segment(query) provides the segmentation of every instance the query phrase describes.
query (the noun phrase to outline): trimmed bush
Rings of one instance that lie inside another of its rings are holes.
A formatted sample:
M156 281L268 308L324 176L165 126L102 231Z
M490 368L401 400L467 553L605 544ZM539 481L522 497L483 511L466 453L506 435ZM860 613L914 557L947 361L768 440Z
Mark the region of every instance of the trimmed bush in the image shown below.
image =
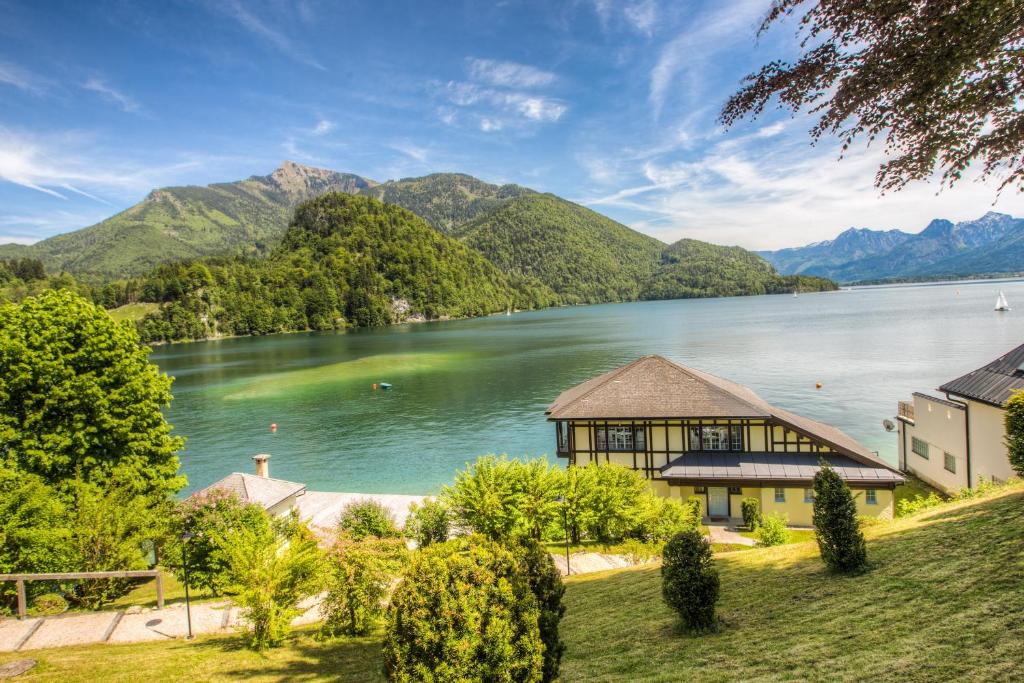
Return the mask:
M1007 448L1010 465L1019 476L1024 477L1024 390L1014 392L1007 403L1005 414L1005 443Z
M628 533L631 538L652 543L664 543L681 531L699 527L700 519L691 504L663 497L648 491L641 496L638 505L638 525Z
M545 648L540 637L538 605L522 565L506 548L478 536L432 545L416 553L394 593L383 645L385 670L391 681L484 681L533 682L542 680Z
M450 515L448 509L442 501L428 498L424 500L422 505L411 503L404 530L406 537L415 541L420 548L436 543L447 541L450 534Z
M339 530L345 532L355 540L360 540L367 537L386 538L395 538L401 536L397 528L394 517L390 510L380 503L372 499L362 499L347 504L340 513L338 524Z
M677 612L684 626L692 630L706 630L715 625L715 605L719 596L720 581L717 571L714 567L710 544L698 530L692 529L678 534L667 543L663 552L662 577L662 591L665 602Z
M774 514L765 515L761 520L761 524L756 530L755 535L759 546L766 547L781 545L789 542L791 535L787 527L788 519L787 517Z
M762 520L762 514L760 508L760 503L757 498L749 497L743 499L741 503L741 512L744 525L751 531L756 531L760 525Z
M826 565L834 571L849 574L862 573L867 568L866 543L857 521L857 510L850 488L827 462L820 460L821 467L814 479L813 521L821 556Z
M68 608L68 603L61 595L54 593L46 593L35 598L32 602L31 606L28 611L31 616L50 616L64 613Z
M536 600L539 611L538 622L539 635L544 646L542 680L547 683L558 679L561 658L565 647L559 636L559 624L565 611L562 599L566 588L550 554L538 542L527 542L519 556L523 564L530 588Z
M382 623L386 610L386 600L408 554L403 539L381 539L371 536L358 541L342 534L331 550L326 564L329 568L325 596L319 607L324 618L319 634L326 638L342 635L357 636L367 635Z

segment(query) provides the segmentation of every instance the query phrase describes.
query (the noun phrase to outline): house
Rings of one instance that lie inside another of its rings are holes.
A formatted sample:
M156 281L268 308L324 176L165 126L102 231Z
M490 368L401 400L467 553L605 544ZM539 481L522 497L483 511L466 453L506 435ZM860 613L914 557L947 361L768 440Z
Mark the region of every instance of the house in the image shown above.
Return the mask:
M937 388L946 398L940 398L921 393L913 393L911 401L899 401L897 419L899 442L899 463L902 470L912 474L941 490L952 493L962 488L973 488L982 480L1005 480L1015 476L1006 454L1004 420L1006 403L1014 391L1024 389L1024 344L989 363Z
M256 475L236 472L228 475L215 483L195 493L191 497L202 497L215 490L227 491L235 494L241 502L260 505L272 516L283 516L298 508L298 498L306 493L306 485L283 480L269 478L269 454L258 454L252 458L256 464Z
M825 459L854 490L859 515L892 517L894 488L905 480L902 474L839 429L770 405L749 388L652 354L565 391L546 410L547 419L555 423L557 454L573 465L603 462L619 463L643 473L656 493L684 500L697 495L710 518L739 518L743 498L758 498L763 512L786 514L791 525L812 524L813 478L820 467L818 459Z

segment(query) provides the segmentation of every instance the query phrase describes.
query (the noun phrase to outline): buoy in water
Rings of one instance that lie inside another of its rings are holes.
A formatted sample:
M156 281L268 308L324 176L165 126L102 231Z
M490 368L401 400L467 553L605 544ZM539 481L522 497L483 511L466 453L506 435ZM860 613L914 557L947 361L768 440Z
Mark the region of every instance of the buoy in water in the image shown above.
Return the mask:
M372 386L372 390L377 390L378 386L376 383L374 383L370 386Z
M816 389L821 389L823 385L822 384L821 382L817 382L815 386L816 386Z
M275 422L270 425L270 429L271 433L276 433L278 426Z

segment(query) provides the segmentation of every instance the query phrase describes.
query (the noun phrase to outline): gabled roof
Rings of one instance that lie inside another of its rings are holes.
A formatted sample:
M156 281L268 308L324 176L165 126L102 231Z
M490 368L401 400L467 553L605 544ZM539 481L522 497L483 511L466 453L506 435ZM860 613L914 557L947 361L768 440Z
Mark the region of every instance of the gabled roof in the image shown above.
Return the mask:
M849 457L835 453L741 452L699 452L687 454L674 460L661 468L661 474L664 479L692 482L752 482L763 484L810 483L820 468L819 458L824 458L837 473L849 484L885 488L903 483L904 477L889 469L860 463Z
M895 470L855 440L837 428L771 405L750 389L731 381L676 363L657 355L649 355L565 391L546 410L549 420L566 420L673 419L702 417L770 419L822 441L838 452L874 466Z
M248 474L235 472L195 493L191 497L201 497L215 490L221 490L235 494L241 502L261 505L265 509L270 509L291 496L300 495L305 492L306 486L298 483Z
M1021 367L1024 363L1024 345L1021 345L986 365L940 386L940 391L1000 407L1004 407L1013 392L1024 388L1024 371Z

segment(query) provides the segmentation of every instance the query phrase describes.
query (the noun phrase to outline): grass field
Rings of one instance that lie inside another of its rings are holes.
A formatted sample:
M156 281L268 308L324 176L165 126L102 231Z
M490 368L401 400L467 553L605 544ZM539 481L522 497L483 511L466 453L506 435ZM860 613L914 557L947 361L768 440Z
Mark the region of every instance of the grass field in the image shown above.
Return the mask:
M129 304L107 311L114 320L119 322L126 321L136 322L143 319L146 315L156 312L159 308L159 304L155 303L137 303L133 304Z
M868 527L870 572L854 578L836 577L825 572L813 542L718 555L716 561L722 577L721 631L705 635L679 633L672 613L661 603L659 568L650 566L573 577L567 581L563 681L886 680L921 681L1019 681L1024 650L1024 484L990 498L941 506L914 517ZM292 636L287 647L260 656L243 648L237 637L215 637L141 645L81 647L21 654L40 660L36 671L18 680L76 682L153 680L178 681L243 679L255 681L382 680L378 640L371 638L320 644L305 631ZM0 654L0 663L20 656Z

